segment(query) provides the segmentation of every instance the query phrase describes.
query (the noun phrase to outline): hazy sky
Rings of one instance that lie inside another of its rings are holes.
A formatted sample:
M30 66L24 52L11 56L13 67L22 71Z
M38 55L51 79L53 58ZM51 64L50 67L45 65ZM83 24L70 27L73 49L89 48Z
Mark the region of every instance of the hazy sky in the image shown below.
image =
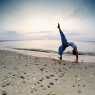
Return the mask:
M48 31L54 31L58 28L56 28L58 20L61 24L61 26L64 30L69 31L88 32L95 33L95 0L0 0L0 30L16 31L21 32L31 32Z

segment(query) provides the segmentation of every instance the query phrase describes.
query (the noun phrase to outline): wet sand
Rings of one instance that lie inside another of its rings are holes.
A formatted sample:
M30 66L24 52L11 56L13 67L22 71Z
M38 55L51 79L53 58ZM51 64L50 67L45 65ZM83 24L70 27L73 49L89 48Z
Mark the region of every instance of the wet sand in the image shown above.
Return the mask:
M24 53L24 54L20 52L4 50L0 50L0 95L95 95L95 62L80 62L79 64L73 63L70 61L62 61L60 65L60 60L48 57L47 57L33 56L32 54L28 55Z

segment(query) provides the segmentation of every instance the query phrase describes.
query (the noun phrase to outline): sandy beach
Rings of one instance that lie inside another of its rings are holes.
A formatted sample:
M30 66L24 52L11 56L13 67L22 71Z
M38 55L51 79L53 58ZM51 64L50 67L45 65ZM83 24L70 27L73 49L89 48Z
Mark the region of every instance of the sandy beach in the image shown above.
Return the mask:
M15 51L5 50L0 50L0 95L95 95L95 62L82 62L82 60L79 64L73 63L70 61L62 61L60 65L59 63L60 63L58 59L49 57L50 56L46 57L40 56L40 54L37 55L39 56L34 56L31 54L24 53Z

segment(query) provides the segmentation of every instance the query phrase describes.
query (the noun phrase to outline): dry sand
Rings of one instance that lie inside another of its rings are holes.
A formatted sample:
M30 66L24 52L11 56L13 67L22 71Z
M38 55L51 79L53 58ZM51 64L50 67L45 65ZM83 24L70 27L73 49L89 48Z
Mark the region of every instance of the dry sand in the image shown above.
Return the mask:
M59 60L47 57L40 57L40 54L39 57L31 55L31 54L29 55L18 52L5 50L0 50L0 95L95 95L95 62L81 62L78 64L73 63L70 61L64 61L59 64Z

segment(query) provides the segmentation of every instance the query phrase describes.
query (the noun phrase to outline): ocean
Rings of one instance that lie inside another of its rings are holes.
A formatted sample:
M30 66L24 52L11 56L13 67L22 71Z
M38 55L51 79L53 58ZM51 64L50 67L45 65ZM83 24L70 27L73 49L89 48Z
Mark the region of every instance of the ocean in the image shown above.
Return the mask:
M40 49L47 50L58 51L58 49L61 44L61 42L57 40L25 40L21 41L8 41L0 42L0 46L11 48L15 48L28 49ZM77 44L78 50L82 53L91 54L95 54L95 42L79 42L75 41L76 46ZM65 52L71 51L73 49L70 47L68 47Z

